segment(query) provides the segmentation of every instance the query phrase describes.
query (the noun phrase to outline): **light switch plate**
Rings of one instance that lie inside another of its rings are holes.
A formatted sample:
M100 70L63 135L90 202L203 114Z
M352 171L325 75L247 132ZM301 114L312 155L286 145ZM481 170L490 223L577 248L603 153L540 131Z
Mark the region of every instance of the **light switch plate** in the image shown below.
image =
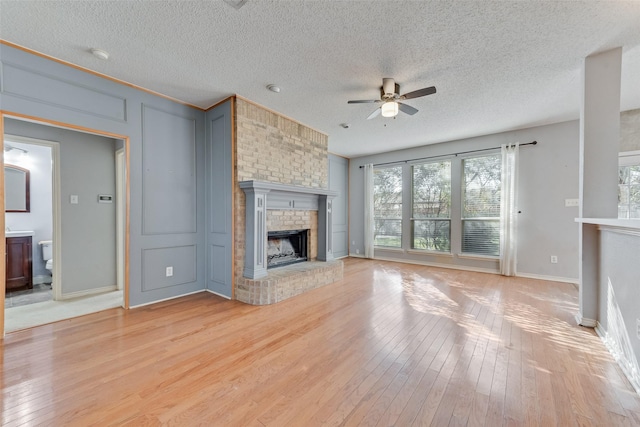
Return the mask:
M79 203L79 199L78 195L70 195L70 204L77 204Z

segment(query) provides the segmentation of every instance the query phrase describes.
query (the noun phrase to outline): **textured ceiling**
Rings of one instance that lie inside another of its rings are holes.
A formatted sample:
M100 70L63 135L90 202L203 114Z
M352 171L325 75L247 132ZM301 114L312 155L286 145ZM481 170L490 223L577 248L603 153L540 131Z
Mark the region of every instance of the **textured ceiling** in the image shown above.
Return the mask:
M580 1L513 2L481 1L304 1L250 0L238 10L221 0L189 1L0 1L0 38L43 53L204 108L235 93L329 134L329 151L349 157L527 127L579 118L580 105L580 70L585 56L623 45L622 110L640 108L640 2ZM393 77L404 93L435 84L438 93L406 102L420 110L414 117L401 114L395 119L364 120L376 107L371 104L347 105L349 99L377 99L382 77ZM92 47L102 48L111 54L109 61L100 61L87 52ZM272 82L282 87L279 95L264 88ZM349 129L340 128L340 123L350 123Z

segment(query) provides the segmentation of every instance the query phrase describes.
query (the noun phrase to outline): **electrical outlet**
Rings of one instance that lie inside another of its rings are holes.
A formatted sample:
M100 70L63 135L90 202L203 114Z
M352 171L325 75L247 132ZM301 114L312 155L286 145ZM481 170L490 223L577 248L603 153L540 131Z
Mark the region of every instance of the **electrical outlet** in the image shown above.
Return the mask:
M70 195L70 204L77 204L79 203L79 199L78 195Z
M352 242L352 245L354 245L354 247L356 243L354 239Z
M557 264L558 262L558 257L554 255L551 255L550 258L550 262L553 264Z
M173 276L173 267L171 266L167 267L166 268L166 277L170 277Z
M360 254L360 250L358 249L356 249L356 254Z
M578 207L579 205L579 199L565 199L565 207Z

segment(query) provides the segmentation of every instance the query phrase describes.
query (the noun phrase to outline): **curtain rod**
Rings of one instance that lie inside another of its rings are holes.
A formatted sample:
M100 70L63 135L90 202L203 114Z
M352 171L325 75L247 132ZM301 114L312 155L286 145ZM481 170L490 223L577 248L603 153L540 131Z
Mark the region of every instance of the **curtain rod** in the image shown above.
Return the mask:
M482 149L472 150L450 154L446 154L426 157L408 160L404 160L389 162L375 164L372 166L380 166L384 165L393 164L405 163L436 158L440 157L457 156L463 154L473 153L478 152L493 150L501 148L502 147L494 147ZM532 142L519 145L521 146L532 145L537 145L537 141ZM359 168L365 168L362 164Z

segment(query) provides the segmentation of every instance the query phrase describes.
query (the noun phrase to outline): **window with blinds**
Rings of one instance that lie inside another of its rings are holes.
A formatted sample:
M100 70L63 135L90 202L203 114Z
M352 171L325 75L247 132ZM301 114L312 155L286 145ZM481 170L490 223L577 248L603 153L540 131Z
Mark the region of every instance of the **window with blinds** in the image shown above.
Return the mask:
M500 154L464 159L463 164L463 186L462 190L463 196L462 223L462 252L472 254L498 256L500 252L500 201L501 179L501 159Z
M636 219L640 218L640 165L628 165L619 167L618 218L631 219Z
M450 252L451 248L450 240L451 190L451 161L446 161L416 165L412 166L412 215L411 222L412 228L411 249Z
M374 169L374 219L375 225L374 246L395 247L400 248L402 245L402 166Z

